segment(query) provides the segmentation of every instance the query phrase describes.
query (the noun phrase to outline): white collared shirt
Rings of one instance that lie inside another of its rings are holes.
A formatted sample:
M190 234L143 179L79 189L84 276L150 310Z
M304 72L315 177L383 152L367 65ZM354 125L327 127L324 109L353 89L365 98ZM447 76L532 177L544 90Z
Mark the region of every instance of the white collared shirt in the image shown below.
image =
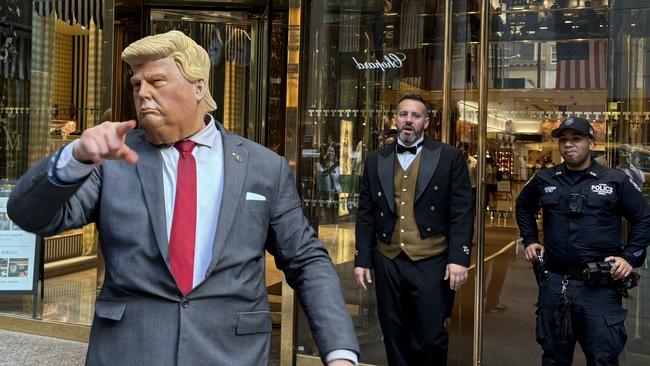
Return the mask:
M397 155L398 159L403 170L406 171L410 165L415 159L422 149L421 145L417 147L416 155L409 152L405 152ZM422 142L424 138L424 135L416 141L409 146L416 146ZM398 137L397 142L398 144L407 147L409 147L402 143Z
M213 117L205 128L188 139L197 143L192 153L195 158L197 166L197 220L193 282L194 287L204 280L212 257L214 239L218 223L218 219L224 183L223 174L223 147L221 134L216 127ZM172 146L160 149L163 165L163 180L166 226L168 239L170 235L173 218L179 153L177 149ZM78 162L72 157L72 152L75 141L63 149L57 163L56 174L60 180L71 183L79 181L91 173L95 165Z
M193 284L194 288L204 280L212 257L214 240L218 224L218 219L224 186L223 167L223 147L221 135L215 124L213 118L202 130L187 139L196 143L192 153L195 158L197 167L197 215L195 249ZM180 153L174 146L161 149L163 164L163 180L167 234L170 237L174 208L176 189L178 162Z

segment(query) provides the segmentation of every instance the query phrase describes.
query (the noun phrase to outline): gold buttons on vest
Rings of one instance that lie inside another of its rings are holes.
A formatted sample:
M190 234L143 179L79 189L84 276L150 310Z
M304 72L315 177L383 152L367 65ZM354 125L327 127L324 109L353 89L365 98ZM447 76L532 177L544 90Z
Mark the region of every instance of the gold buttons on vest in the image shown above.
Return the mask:
M433 206L430 206L430 210L433 211L435 211L435 206L431 205Z
M404 233L404 229L400 229L400 232L403 233Z
M407 191L406 188L403 188L402 191L405 192Z
M404 243L400 243L400 246L403 247L406 245Z
M401 202L401 205L404 206L405 204L405 202Z
M408 177L409 176L405 175L404 174L403 179L407 179Z
M401 216L401 219L404 220L405 218L405 216Z

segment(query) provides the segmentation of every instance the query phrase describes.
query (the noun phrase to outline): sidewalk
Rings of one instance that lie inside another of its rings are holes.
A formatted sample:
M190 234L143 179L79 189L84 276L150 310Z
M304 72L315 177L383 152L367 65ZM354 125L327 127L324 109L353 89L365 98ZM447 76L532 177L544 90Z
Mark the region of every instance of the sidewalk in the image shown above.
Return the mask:
M0 330L0 355L0 365L5 366L74 366L83 365L87 348L87 343L66 340L55 338L3 330Z
M83 366L88 343L67 340L24 333L9 331L0 329L0 356L0 366ZM273 329L271 344L270 366L279 366L279 329Z

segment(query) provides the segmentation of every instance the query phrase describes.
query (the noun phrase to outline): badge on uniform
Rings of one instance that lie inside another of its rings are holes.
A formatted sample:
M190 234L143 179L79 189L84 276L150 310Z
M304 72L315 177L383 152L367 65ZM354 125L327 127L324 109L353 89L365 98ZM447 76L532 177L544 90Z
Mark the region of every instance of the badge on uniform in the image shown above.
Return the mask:
M556 186L546 186L548 187L544 187L544 192L546 193L550 193L554 192L557 188Z
M597 184L591 185L591 191L598 194L603 196L605 195L609 195L613 194L613 187L610 186L604 183L599 183L601 184Z

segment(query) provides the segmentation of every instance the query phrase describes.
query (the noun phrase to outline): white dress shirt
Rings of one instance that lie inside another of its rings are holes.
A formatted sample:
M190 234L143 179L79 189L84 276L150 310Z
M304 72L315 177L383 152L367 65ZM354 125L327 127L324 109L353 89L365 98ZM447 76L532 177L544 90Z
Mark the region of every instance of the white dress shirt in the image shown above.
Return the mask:
M397 155L400 164L403 170L406 171L410 165L415 159L422 149L421 145L417 147L416 154L411 154L410 152L406 152L398 154ZM422 135L419 139L409 146L405 145L398 137L397 142L398 144L406 147L415 146L419 145L423 141L424 137Z
M204 280L212 257L214 239L217 227L224 182L223 175L223 146L220 133L212 119L205 128L187 139L196 143L192 153L195 158L197 167L197 215L193 284L194 288ZM163 164L163 182L167 232L168 238L170 237L175 199L179 152L174 146L161 149Z
M195 158L197 166L197 219L193 281L193 288L204 280L212 257L213 244L218 222L218 218L223 190L223 149L221 135L212 118L204 129L189 138L191 140L197 143L192 153ZM172 146L160 149L163 165L163 179L166 225L168 239L171 232L176 189L176 184L179 152L175 147ZM72 157L72 152L75 141L64 148L57 163L56 174L61 181L70 183L79 181L91 173L94 168L94 164L85 164L77 161Z

